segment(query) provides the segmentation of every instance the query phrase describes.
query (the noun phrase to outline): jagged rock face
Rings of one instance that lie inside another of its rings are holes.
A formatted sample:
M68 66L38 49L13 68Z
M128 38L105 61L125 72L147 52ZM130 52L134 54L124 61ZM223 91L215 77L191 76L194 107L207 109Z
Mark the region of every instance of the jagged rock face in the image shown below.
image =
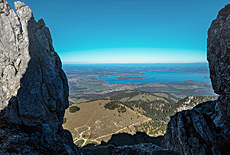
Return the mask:
M171 150L165 149L156 145L149 143L139 143L141 144L133 145L129 146L129 145L114 147L113 145L109 146L109 153L112 155L135 155L133 154L142 155L180 155L180 154L176 152Z
M167 131L162 142L162 146L172 150L180 152L182 154L195 155L228 154L230 150L229 149L230 140L225 131L225 127L223 127L221 122L219 113L218 104L219 100L215 101L211 101L200 104L195 107L191 110L182 111L171 117L171 119L167 126Z
M207 56L209 63L210 72L210 76L212 83L213 88L215 92L216 93L220 95L220 101L221 101L219 106L221 111L222 117L230 117L230 63L230 5L226 5L225 8L221 9L218 14L217 18L212 22L211 26L208 31L207 52Z
M191 95L193 96L189 96L181 100L180 100L176 103L174 104L179 106L176 107L178 107L176 111L177 112L179 112L183 110L189 110L196 106L197 105L204 102L217 100L218 99L218 95L214 96L197 96Z
M72 136L69 131L62 128L63 118L65 110L69 105L68 98L69 92L67 80L66 76L62 69L62 64L59 57L52 46L52 41L49 29L45 25L44 21L41 18L37 23L34 19L32 12L28 6L20 2L14 2L17 15L10 7L8 3L3 0L0 0L0 111L0 122L5 122L0 125L0 152L4 154L79 154L89 154L89 151L83 151L73 144ZM14 147L7 148L8 145Z
M49 29L45 25L44 21L42 19L37 22L34 20L32 12L28 6L20 2L15 2L15 5L17 16L9 6L7 2L2 1L0 4L1 10L0 21L1 25L0 34L0 53L1 51L0 60L0 108L3 109L7 106L7 113L6 115L9 121L14 124L30 126L36 126L44 123L49 125L53 132L57 132L62 124L64 111L68 106L68 87L66 75L61 68L61 62L52 45L52 41Z
M222 155L230 154L230 150L229 146L230 142L230 96L230 52L229 54L230 46L230 5L228 5L219 12L217 18L212 23L210 28L208 32L208 40L207 55L209 63L210 75L212 81L212 85L215 92L220 95L218 100L204 103L198 105L191 110L180 112L173 116L167 126L167 131L162 142L162 146L180 152L181 154L194 155L217 155L224 154Z

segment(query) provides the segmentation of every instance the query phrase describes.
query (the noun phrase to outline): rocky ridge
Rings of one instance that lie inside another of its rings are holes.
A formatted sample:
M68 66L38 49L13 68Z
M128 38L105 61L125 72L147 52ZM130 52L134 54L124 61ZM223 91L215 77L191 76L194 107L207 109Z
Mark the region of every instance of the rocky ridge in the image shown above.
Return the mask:
M14 11L5 0L0 0L0 108L1 112L0 117L0 152L3 154L73 154L89 154L89 152L76 147L73 143L72 137L70 131L62 129L63 118L65 110L69 105L68 97L69 90L66 76L62 69L62 64L59 57L53 47L50 31L46 26L44 20L40 19L37 23L34 19L33 14L29 7L23 3L18 1L14 3L15 7L16 13Z
M230 29L230 5L226 5L223 9L220 10L216 19L212 22L211 26L208 31L207 50L207 57L209 62L210 76L212 83L213 88L215 93L220 95L217 101L209 101L198 105L191 110L180 112L173 116L168 124L166 133L162 142L162 145L166 148L174 150L187 155L222 155L230 154L230 150L229 146L230 142L230 123L229 125L230 117L230 84L229 80L230 76L230 53L229 55L230 47Z
M192 95L180 100L176 103L175 102L175 106L178 108L176 108L176 112L179 112L183 110L190 110L197 105L204 102L210 101L214 101L218 99L218 95L214 96L196 96Z

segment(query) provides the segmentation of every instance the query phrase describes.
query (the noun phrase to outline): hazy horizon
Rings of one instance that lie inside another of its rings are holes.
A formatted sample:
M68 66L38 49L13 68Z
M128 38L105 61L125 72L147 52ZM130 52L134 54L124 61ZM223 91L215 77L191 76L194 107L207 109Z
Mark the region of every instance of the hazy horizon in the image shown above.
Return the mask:
M196 0L191 1L177 0L173 1L167 0L158 1L154 0L71 0L63 5L63 1L57 0L41 0L39 1L21 0L30 7L37 21L42 17L51 33L55 50L59 55L64 64L73 63L164 63L187 63L206 62L207 31L210 26L212 21L216 18L218 11L226 5L230 1L226 0L219 1L215 0L204 0L200 1ZM7 0L12 8L14 8L13 4L14 0Z
M64 64L68 64L66 65L71 64L69 65L74 64L72 65L76 64L77 66L77 64L81 65L82 64L82 65L87 64L93 64L91 65L96 64L125 64L123 65L128 64L208 64L208 62L194 62L190 63L192 62L188 62L182 63L184 62L180 63L177 62L173 63L168 62L164 63L165 62L161 63L78 63L74 62L75 63L61 63Z

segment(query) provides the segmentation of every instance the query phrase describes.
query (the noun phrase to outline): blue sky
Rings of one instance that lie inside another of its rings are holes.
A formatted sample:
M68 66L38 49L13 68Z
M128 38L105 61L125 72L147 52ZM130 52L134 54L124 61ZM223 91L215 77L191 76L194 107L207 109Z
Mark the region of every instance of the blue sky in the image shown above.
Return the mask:
M216 18L218 11L228 3L228 0L69 0L65 1L61 0L21 0L32 9L36 20L43 18L51 32L55 49L61 58L63 63L183 63L206 62L206 46L207 32L212 20ZM13 9L13 0L8 0Z

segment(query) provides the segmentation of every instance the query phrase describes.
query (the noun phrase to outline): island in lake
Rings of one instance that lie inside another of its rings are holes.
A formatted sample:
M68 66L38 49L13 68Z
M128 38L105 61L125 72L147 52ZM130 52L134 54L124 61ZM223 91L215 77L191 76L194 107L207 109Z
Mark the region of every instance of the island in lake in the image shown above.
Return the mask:
M132 79L145 79L148 78L143 76L141 77L132 77L122 76L118 76L120 77L115 77L115 79L123 80Z

